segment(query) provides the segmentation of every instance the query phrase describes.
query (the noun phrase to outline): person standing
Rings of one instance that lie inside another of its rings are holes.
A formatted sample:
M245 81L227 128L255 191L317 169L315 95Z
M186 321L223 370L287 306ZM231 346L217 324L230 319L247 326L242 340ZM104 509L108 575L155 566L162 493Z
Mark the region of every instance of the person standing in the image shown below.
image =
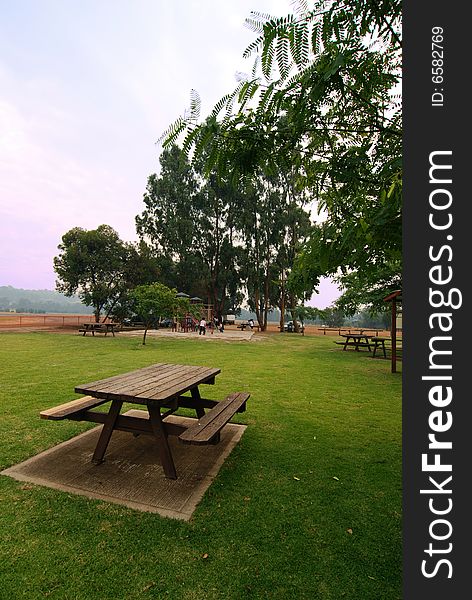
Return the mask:
M206 333L206 322L204 318L202 318L199 324L199 335L205 335Z

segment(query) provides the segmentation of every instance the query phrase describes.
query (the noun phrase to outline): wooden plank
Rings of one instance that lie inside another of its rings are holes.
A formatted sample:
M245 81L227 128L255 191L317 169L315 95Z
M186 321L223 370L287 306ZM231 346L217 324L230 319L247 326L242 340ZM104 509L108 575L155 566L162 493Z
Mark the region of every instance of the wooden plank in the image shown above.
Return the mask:
M165 399L169 399L187 391L196 385L209 379L214 380L215 375L221 371L218 369L211 369L207 367L186 367L174 372L161 377L155 377L146 381L142 381L140 385L127 387L129 382L124 381L122 385L113 389L104 390L100 389L94 390L93 393L105 391L109 393L111 398L113 394L118 394L124 399L130 398L141 403L146 403L147 400L159 401Z
M41 411L40 414L41 418L52 420L61 420L67 418L71 415L75 414L93 407L99 406L107 401L88 396L85 397L76 399L52 408Z
M105 420L91 461L95 464L99 464L103 462L103 458L114 430L116 421L118 417L123 404L120 400L114 399L111 404L110 408Z
M179 440L184 443L191 444L207 444L216 435L249 398L250 394L243 392L236 392L231 394L202 417L198 422L179 436Z
M87 391L89 387L90 388L94 388L103 383L110 382L122 378L125 374L119 374L108 378L87 383L79 385L75 387L75 391L80 394L83 390ZM160 366L165 366L167 363L158 363L145 367L126 373L126 375L131 375L137 373L144 372Z
M120 378L109 382L105 381L102 385L100 382L93 388L87 388L91 391L96 392L98 391L118 395L124 392L129 396L137 394L140 390L147 389L151 389L156 387L156 382L164 381L169 378L175 377L175 375L178 371L178 366L174 365L165 365L155 371L135 372L122 374Z
M186 396L179 396L178 401L179 408L184 408L195 409L195 403L193 399ZM217 405L219 402L215 400L206 399L201 397L198 402L201 407L210 409Z
M135 434L154 434L152 428L149 418L149 412L136 409L132 409L123 414L119 414L115 421L114 430L118 430ZM86 411L67 417L72 420L92 422L102 424L106 422L108 416L107 413L91 411ZM170 423L163 420L167 434L177 436L184 432L188 428L182 425L174 423Z
M166 363L160 363L129 372L120 374L112 377L81 385L80 388L86 390L91 389L96 390L100 389L102 391L111 390L115 387L123 385L124 382L136 382L146 377L154 377L159 373L164 373L171 369L174 366Z
M200 384L204 384L208 381L214 380L214 377L221 372L220 369L214 369L203 367L201 372L193 374L169 387L164 388L151 395L146 395L146 398L150 400L164 400L184 393L194 387ZM138 399L143 397L141 394L136 396Z
M155 376L149 378L140 382L137 386L126 389L126 394L131 394L134 396L145 396L147 397L161 390L170 386L175 385L175 381L179 381L195 373L195 369L199 367L191 367L178 365L174 365L174 369L168 371L157 379Z
M205 367L165 364L154 365L132 372L112 377L108 379L77 386L74 390L79 393L88 393L103 399L112 399L118 397L123 400L131 400L140 403L145 404L147 400L158 400L167 399L184 392L201 383L212 383L216 374L220 373L220 369L213 369Z
M176 479L177 475L175 466L168 441L168 435L160 413L159 408L154 405L148 405L149 418L153 432L156 438L160 460L166 477L170 479Z
M168 401L187 391L199 383L206 381L202 375L190 376L186 379L175 384L175 382L165 382L162 386L158 380L154 383L147 385L141 390L134 388L127 389L125 385L111 390L107 390L97 389L98 390L89 389L89 393L100 398L110 399L119 398L123 401L128 401L140 404L147 404L151 401L157 402ZM212 383L214 379L213 373L210 377Z

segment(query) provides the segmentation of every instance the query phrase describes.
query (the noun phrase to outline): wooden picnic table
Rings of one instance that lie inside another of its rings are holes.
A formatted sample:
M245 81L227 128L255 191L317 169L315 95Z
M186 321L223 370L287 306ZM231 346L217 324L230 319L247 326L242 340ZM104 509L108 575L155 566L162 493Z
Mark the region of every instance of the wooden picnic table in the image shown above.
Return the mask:
M340 336L345 338L345 343L341 342L343 345L343 350L346 350L348 346L354 346L355 351L359 351L359 348L366 347L368 348L369 352L371 352L371 342L369 341L370 337L365 334L361 334L347 333Z
M176 479L177 475L168 440L168 435L176 435L182 443L193 444L213 444L219 441L220 431L236 412L243 412L246 407L246 402L250 395L244 392L237 392L230 394L221 402L202 398L199 389L200 384L214 384L216 375L220 374L220 369L206 367L164 363L160 363L105 379L76 386L75 392L86 396L41 412L41 418L57 420L66 419L103 423L103 427L93 454L92 462L98 464L102 462L113 431L120 430L138 434L149 434L154 436L160 460L167 478ZM194 409L197 417L194 425L188 427L174 423L166 422L166 418L181 407ZM146 406L147 412L140 410L132 410L128 413L120 414L124 402ZM92 411L88 409L110 402L108 413ZM191 396L184 396L188 391Z
M354 327L350 328L344 327L319 327L317 331L323 331L323 334L326 335L326 331L337 331L339 336L343 332L347 332L348 334L355 333L361 335L368 331L373 332L378 336L379 331L382 331L382 329L374 328L362 328Z
M248 328L252 330L256 328L258 332L260 330L260 326L259 325L254 323L252 326L248 323L241 323L237 325L238 330L239 329L241 329L241 331L245 331L246 328Z
M102 323L92 322L90 323L83 323L82 328L79 329L79 332L83 333L83 337L88 333L92 333L92 337L97 333L104 333L106 337L106 335L111 332L114 337L116 332L119 325L118 323L108 322Z

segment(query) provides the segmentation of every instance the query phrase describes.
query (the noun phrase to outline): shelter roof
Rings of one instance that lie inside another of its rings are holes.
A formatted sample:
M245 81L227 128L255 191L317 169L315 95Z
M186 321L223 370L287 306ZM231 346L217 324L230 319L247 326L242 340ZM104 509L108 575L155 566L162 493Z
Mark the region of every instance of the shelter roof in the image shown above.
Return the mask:
M400 290L396 290L388 295L384 298L382 299L385 301L391 301L396 300L394 301L401 302L402 300L402 291Z

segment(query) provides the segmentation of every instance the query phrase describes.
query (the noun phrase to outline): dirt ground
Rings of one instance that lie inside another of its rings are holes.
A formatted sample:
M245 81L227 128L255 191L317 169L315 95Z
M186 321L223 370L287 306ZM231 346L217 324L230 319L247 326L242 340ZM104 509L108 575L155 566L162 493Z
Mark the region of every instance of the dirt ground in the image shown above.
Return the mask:
M53 314L48 315L38 314L0 313L0 331L51 331L59 333L69 333L77 331L80 326L85 322L92 320L89 315ZM339 337L339 329L335 328L323 328L318 325L306 325L304 334L308 336L326 336ZM279 333L278 323L274 322L268 322L267 331L260 335ZM369 335L389 336L390 332L386 330L375 331L371 329L366 329L365 332ZM238 332L237 324L241 321L236 321L236 325L226 326L224 330ZM342 326L341 333L350 330L349 326ZM351 328L351 331L357 331L357 328ZM401 332L397 332L397 336L401 336ZM257 334L256 328L254 331Z

